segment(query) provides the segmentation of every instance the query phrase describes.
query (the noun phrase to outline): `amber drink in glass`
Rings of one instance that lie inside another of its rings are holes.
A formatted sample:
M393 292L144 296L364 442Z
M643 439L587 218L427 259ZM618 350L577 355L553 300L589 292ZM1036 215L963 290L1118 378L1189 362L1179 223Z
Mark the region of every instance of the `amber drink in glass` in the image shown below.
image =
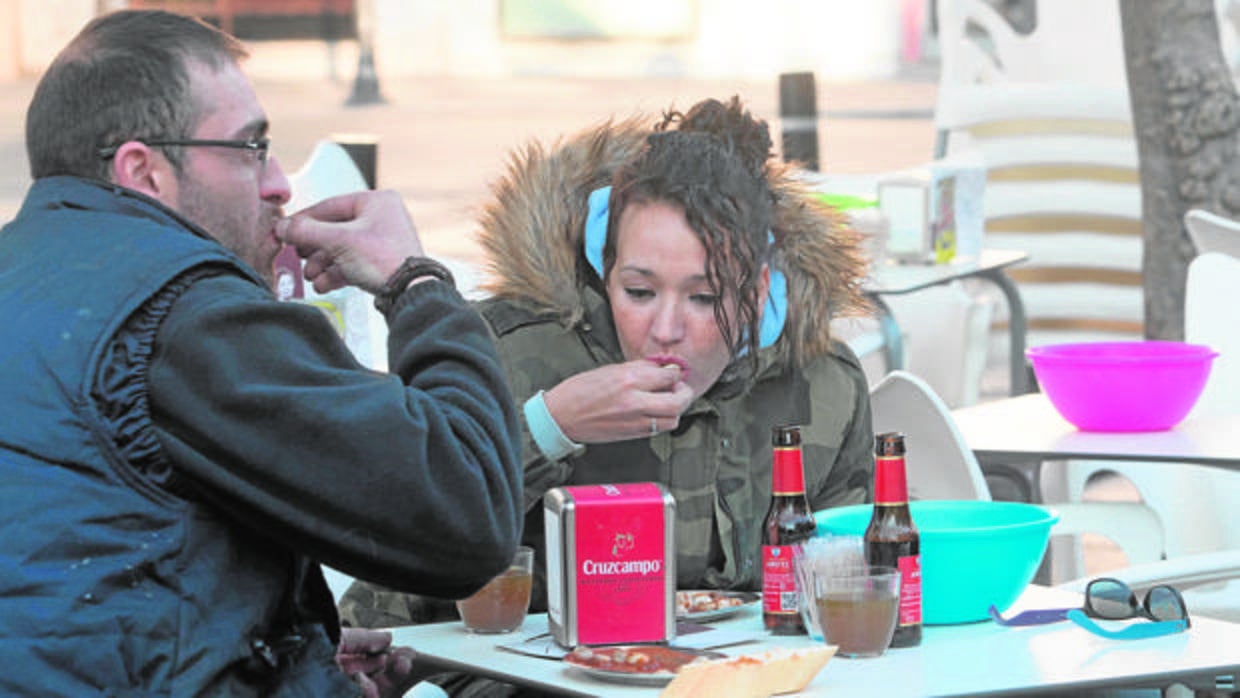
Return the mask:
M520 628L529 608L533 577L533 548L522 546L518 550L511 566L470 597L455 602L466 629L474 633L485 634L508 633Z

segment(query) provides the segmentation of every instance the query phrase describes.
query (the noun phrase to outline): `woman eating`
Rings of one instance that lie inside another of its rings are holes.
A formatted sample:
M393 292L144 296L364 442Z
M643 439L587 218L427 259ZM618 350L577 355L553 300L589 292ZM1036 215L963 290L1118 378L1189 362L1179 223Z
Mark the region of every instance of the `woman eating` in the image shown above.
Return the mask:
M551 487L655 480L667 486L676 498L676 541L678 588L756 590L761 586L760 528L771 496L771 426L801 424L807 497L814 510L870 500L873 472L872 433L866 380L857 357L830 333L831 318L868 311L860 286L867 264L858 235L843 225L841 216L816 200L792 168L773 158L769 128L734 99L702 101L684 113L671 111L652 128L635 120L602 123L549 149L534 144L518 152L483 215L481 236L491 279L479 308L492 328L514 397L524 411L525 541L539 552L533 610L545 610L542 497ZM431 620L423 601L358 583L341 603L346 620L370 626Z

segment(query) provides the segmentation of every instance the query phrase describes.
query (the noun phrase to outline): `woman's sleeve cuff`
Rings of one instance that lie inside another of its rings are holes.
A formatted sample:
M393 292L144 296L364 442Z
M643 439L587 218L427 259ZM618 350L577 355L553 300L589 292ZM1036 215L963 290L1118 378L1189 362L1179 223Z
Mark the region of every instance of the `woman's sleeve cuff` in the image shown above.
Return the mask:
M544 391L539 391L524 403L523 412L532 437L544 456L551 460L560 460L569 456L579 455L585 450L585 446L574 442L565 436L545 405Z

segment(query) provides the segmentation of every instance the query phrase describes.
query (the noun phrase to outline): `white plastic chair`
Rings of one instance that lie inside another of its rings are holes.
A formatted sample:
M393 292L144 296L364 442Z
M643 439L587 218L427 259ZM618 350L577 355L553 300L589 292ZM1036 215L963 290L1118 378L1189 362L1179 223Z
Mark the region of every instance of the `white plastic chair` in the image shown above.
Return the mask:
M378 370L386 369L386 325L382 317L373 307L371 296L362 290L350 287L319 295L307 284L304 291L304 302L320 307L334 321L338 330L360 363ZM307 160L300 169L288 175L292 195L285 209L290 212L296 212L333 196L367 190L367 184L363 175L345 149L335 142L324 140L318 142Z
M943 65L936 114L940 155L964 148L979 149L988 165L985 211L988 246L1029 250L1032 259L1012 274L1019 284L1030 320L1029 346L1062 341L1142 338L1142 325L1140 181L1127 92L1117 3L1110 0L1037 3L1038 28L1027 36L1019 36L996 11L981 0L938 0ZM1240 502L1228 493L1233 474L1192 468L1172 469L1163 464L1074 461L1043 464L1043 498L1079 500L1089 476L1102 471L1120 472L1134 482L1165 528L1167 553L1175 560L1223 545L1218 539L1227 502ZM1185 220L1201 252L1227 241L1227 220L1196 213ZM1066 548L1056 540L1055 570L1084 575L1079 541ZM1197 409L1206 409L1218 395L1240 395L1240 384L1220 392L1214 385L1230 372L1224 361ZM1232 315L1224 308L1208 311L1215 331L1224 331L1218 318ZM1003 355L1005 336L995 333L990 356ZM1234 291L1212 294L1219 299L1236 297Z
M1029 260L1009 270L1021 293L1028 319L1027 346L1067 341L1141 338L1143 325L1141 186L1128 104L1122 91L1067 85L1005 83L998 85L967 85L941 89L936 107L936 125L945 135L944 147L949 155L959 148L978 152L988 168L983 211L986 247L1028 251ZM996 330L991 337L990 359L1006 356L1006 332ZM1007 322L1005 304L998 303L994 312L1000 324ZM978 284L975 292L993 292Z
M1164 463L1072 461L1066 464L1048 463L1043 469L1045 491L1078 500L1090 478L1104 472L1118 473L1132 482L1150 508L1158 514L1165 532L1167 561L1191 571L1210 573L1193 579L1210 581L1240 576L1212 569L1204 563L1234 556L1240 565L1240 528L1234 525L1240 501L1240 473L1189 465L1175 466ZM1197 256L1190 264L1186 289L1185 328L1187 341L1213 346L1219 353L1194 414L1223 411L1240 411L1240 327L1233 320L1235 299L1240 296L1240 259L1216 251ZM1240 620L1240 581L1224 584L1203 585L1186 595L1191 610L1219 617ZM1204 554L1203 563L1193 562ZM1137 572L1133 579L1144 579Z
M908 336L904 344L907 370L925 380L951 409L973 405L979 401L983 374L987 363L987 340L995 306L1002 305L986 294L970 294L963 282L954 282L909 293L883 297L898 325Z
M1026 250L1031 259L1010 271L1021 291L1029 321L1028 346L1067 341L1141 338L1143 331L1141 189L1126 78L1118 3L1111 0L1036 3L1037 27L1027 35L1018 34L991 5L981 0L939 0L937 7L942 65L935 114L938 156L976 151L988 166L984 208L986 247ZM1000 392L998 357L1007 356L1006 307L997 303L985 383L987 392ZM974 283L971 292L990 293L990 289Z
M285 207L288 212L296 212L332 196L366 190L367 184L364 177L347 151L340 144L327 140L320 140L302 167L288 175L292 195L289 202Z
M904 433L907 447L906 464L910 498L920 500L943 499L966 499L991 500L991 494L975 458L964 442L950 414L950 409L926 381L909 372L892 370L870 389L870 400L874 433L897 431Z
M1193 242L1198 254L1217 252L1240 258L1240 222L1200 209L1190 209L1185 216L1185 225L1190 238Z
M1235 322L1234 304L1240 293L1240 257L1216 251L1200 254L1190 262L1186 284L1185 321L1185 334L1187 341L1211 346L1220 353L1214 360L1209 378L1201 397L1194 407L1194 414L1213 412L1240 413L1240 325ZM1235 542L1240 545L1240 538Z
M994 299L967 294L958 282L920 290L916 292L883 297L899 329L904 353L904 369L925 379L953 409L976 404L979 398L982 375L986 362L986 344ZM858 355L870 384L875 384L888 372L896 368L887 361L885 341L875 317L860 318L839 318L832 321L832 332ZM807 172L802 175L816 190L862 197L875 197L879 181L897 173L826 175ZM869 243L871 256L882 251L885 231Z
M909 372L893 371L871 389L870 401L875 432L900 431L905 434L908 451L906 457L910 498L915 499L970 499L991 500L991 494L976 458L961 436L946 405L926 382ZM1162 531L1158 518L1147 506L1128 502L1089 503L1057 502L1050 505L1062 516L1051 532L1053 536L1078 536L1084 533L1098 533L1117 543L1131 563L1145 563L1159 560L1162 556ZM1052 567L1052 574L1060 572Z
M951 83L1014 81L1022 82L1067 81L1126 89L1126 75L1118 3L1114 0L1043 0L1036 3L1036 27L1027 34L1018 33L992 5L982 0L937 0L936 7L941 58L941 79Z
M982 0L936 0L942 70L955 81L970 80L992 81L1006 79L1022 81L1069 80L1103 86L1126 86L1126 70L1123 53L1119 3L1114 0L1036 0L1036 27L1025 36L1015 31L991 4ZM1235 25L1230 6L1236 5L1235 0L1215 0L1221 48L1230 66L1240 65ZM975 27L969 32L966 23Z
M1078 498L1091 477L1100 472L1113 472L1125 476L1135 485L1144 500L1160 515L1167 533L1167 552L1170 557L1229 549L1240 549L1240 528L1226 523L1234 520L1234 512L1240 504L1240 474L1211 468L1135 462L1074 461L1066 465L1048 464L1042 471L1047 490L1056 489L1055 494ZM1216 251L1198 256L1190 263L1186 288L1185 333L1187 341L1213 346L1219 353L1212 366L1209 379L1192 414L1240 411L1240 326L1231 320L1235 298L1240 297L1240 260Z
M904 354L904 369L924 379L952 409L976 404L979 398L982 374L986 363L985 351L993 303L965 292L959 282L923 289L913 293L885 296L884 301L890 309L900 333ZM888 360L884 338L875 319L867 318L842 318L831 321L833 335L847 344L858 356L869 383L874 385L893 369Z
M377 370L387 370L386 338L387 330L385 320L373 307L372 297L361 289L347 288L318 295L308 285L305 290L306 302L322 307L335 320L347 343L360 362ZM329 197L368 189L365 178L345 149L339 144L326 139L318 142L306 162L295 172L288 175L292 196L285 208L290 212L298 211ZM481 275L478 266L467 261L448 257L437 256L453 273L458 290L468 299L481 297L480 285Z
M1127 558L1128 566L1105 573L1121 579L1138 591L1159 584L1171 584L1183 591L1191 613L1240 622L1240 596L1232 590L1240 576L1240 550L1233 549L1186 555L1164 559L1164 531L1161 519L1149 505L1132 502L1054 502L1048 505L1062 515L1052 531L1053 539L1075 538L1087 532L1101 535L1116 543ZM906 372L892 372L870 390L875 432L897 430L906 433L908 473L910 496L917 499L991 499L975 456L962 439L944 403L923 380ZM1082 576L1084 568L1080 561L1061 568L1062 557L1055 556L1050 569L1053 578L1063 588L1082 593L1089 579ZM1213 526L1226 529L1226 519L1217 519Z

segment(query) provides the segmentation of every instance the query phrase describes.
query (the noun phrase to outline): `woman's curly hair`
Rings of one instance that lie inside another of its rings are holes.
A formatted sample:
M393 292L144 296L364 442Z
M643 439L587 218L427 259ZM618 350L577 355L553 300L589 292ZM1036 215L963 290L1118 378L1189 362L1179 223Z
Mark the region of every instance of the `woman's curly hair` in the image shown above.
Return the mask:
M706 279L717 298L714 309L715 319L735 358L745 356L752 362L758 350L759 282L763 265L769 261L769 237L774 215L774 199L767 178L772 142L767 124L751 115L734 96L725 103L712 98L698 103L686 112L667 111L639 154L618 169L613 179L609 211L608 230L617 231L622 213L632 204L670 203L683 211L688 224L706 250ZM615 235L608 235L604 249L604 276L609 276L615 261ZM736 300L738 312L731 318L724 304L729 297Z

